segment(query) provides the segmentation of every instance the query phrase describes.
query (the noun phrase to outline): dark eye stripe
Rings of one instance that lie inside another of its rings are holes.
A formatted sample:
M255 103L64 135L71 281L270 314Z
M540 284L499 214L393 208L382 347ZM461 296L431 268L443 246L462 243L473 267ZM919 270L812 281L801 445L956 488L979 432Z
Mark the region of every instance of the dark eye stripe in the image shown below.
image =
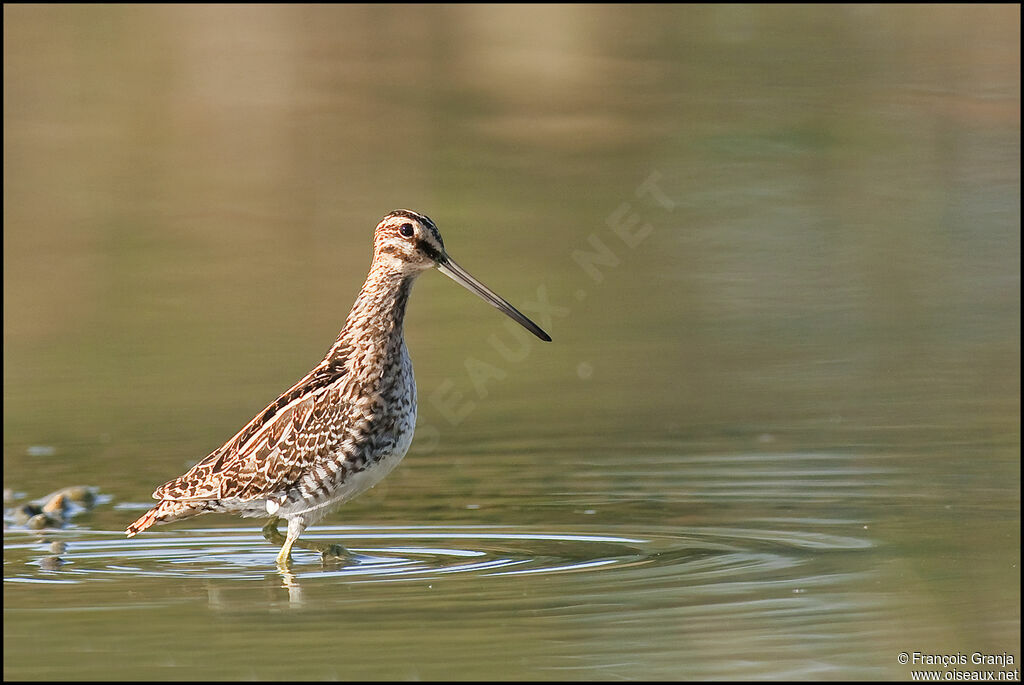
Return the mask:
M434 261L439 261L441 258L441 254L428 242L421 240L417 242L417 249Z

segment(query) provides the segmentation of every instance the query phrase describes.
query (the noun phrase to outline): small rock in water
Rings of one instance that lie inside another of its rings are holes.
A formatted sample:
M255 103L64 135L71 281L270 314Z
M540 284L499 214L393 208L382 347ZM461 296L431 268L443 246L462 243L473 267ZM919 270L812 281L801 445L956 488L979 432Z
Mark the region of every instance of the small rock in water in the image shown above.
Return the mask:
M16 505L5 511L5 517L10 517L16 525L22 525L30 529L57 528L62 527L74 516L95 506L101 500L96 487L80 485L62 488L45 496L20 505Z
M96 488L89 486L79 486L62 488L32 502L42 507L43 512L49 512L68 511L74 504L85 509L91 508L96 502Z
M46 556L40 560L40 566L43 570L52 571L56 571L67 562L57 556Z
M56 449L54 446L46 445L32 445L27 448L26 453L30 456L45 457L54 456L56 453Z
M92 507L96 501L97 489L92 486L72 486L64 490L67 496L72 501L81 505L87 508Z
M61 491L54 494L42 507L42 511L46 513L58 513L62 515L64 511L68 509L71 503L65 491Z
M33 516L25 523L26 528L34 530L39 530L49 528L60 527L64 521L56 519L45 513L41 513Z
M54 554L60 554L65 552L67 548L67 544L62 541L52 541L49 547L50 551Z
M26 503L17 507L13 510L13 515L15 522L19 525L24 525L33 517L41 513L42 511L41 507L39 507L30 503Z

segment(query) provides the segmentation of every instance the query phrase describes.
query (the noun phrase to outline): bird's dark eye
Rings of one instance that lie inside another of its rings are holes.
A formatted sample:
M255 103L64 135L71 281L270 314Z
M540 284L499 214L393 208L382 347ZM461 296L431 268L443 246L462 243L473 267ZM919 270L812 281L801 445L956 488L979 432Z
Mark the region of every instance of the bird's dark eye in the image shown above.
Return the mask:
M405 223L400 226L399 231L402 236L408 238L412 237L414 234L414 229L413 225L409 223Z

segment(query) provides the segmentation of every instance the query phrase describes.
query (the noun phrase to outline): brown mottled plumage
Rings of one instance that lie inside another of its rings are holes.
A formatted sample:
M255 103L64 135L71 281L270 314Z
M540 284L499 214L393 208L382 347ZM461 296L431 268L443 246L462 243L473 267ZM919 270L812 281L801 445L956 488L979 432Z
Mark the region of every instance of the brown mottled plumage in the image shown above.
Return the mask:
M551 338L520 312L480 283L448 257L436 226L428 217L408 210L395 210L386 216L375 229L372 268L335 343L317 366L247 424L242 430L186 473L158 488L152 495L161 502L127 528L129 538L151 526L210 512L236 513L246 517L273 517L264 531L269 539L280 539L276 526L279 517L288 520L288 532L277 561L287 565L292 547L307 526L317 522L334 507L373 486L401 461L411 442L416 419L416 389L411 362L403 337L404 313L413 282L425 270L434 267L493 304L543 340ZM327 552L322 546L303 544L312 549Z

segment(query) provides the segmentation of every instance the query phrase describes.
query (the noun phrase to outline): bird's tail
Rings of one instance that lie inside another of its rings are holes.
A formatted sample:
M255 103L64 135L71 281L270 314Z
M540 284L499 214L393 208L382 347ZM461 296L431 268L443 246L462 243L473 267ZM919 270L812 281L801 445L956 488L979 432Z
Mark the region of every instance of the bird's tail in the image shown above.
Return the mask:
M130 538L157 523L166 523L204 512L204 508L200 502L187 502L171 500L164 500L126 528L126 535Z

